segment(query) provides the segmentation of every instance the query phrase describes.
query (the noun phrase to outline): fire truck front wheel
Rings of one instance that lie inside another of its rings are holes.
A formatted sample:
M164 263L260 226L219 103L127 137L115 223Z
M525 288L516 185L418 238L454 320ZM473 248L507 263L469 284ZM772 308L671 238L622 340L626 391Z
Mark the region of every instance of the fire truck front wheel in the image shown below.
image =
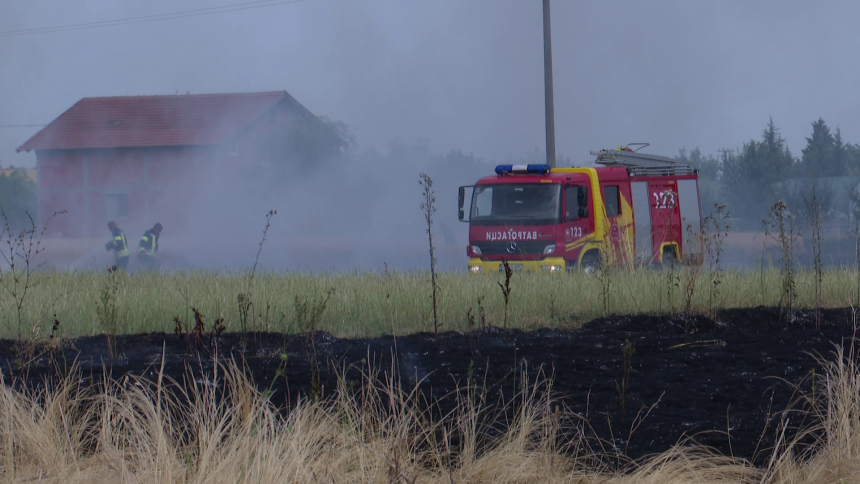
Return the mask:
M600 262L599 253L596 251L590 251L584 255L581 261L580 268L584 273L589 274L593 274L597 272L600 268Z

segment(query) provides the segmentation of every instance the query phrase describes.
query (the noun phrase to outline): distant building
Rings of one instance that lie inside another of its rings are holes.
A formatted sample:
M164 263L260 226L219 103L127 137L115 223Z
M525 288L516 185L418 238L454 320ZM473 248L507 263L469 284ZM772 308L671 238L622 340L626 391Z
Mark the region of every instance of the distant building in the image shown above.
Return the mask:
M73 237L104 235L107 221L112 220L145 226L160 220L173 233L181 233L187 219L187 209L197 190L205 188L204 173L215 167L238 170L258 161L258 145L266 134L292 122L314 115L285 91L274 92L83 98L17 149L18 152L35 150L37 159L38 201L41 220L60 210L68 210L68 215L55 219L49 228L51 234Z

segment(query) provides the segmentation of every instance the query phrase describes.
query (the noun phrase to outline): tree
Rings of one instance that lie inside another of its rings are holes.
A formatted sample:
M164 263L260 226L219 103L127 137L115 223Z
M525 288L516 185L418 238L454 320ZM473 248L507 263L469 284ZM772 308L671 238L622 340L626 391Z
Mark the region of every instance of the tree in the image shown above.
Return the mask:
M4 213L11 231L16 235L24 230L32 228L32 223L39 224L36 212L37 208L36 185L27 175L25 169L16 169L7 174L0 175L0 206Z
M479 157L475 157L473 153L465 153L459 149L453 149L440 157L438 163L438 170L444 173L448 173L454 175L456 180L475 180L488 174L492 173L492 166Z
M832 157L832 161L833 165L839 167L839 176L845 176L850 174L850 169L851 165L845 143L842 140L841 130L837 125L836 133L834 137Z
M285 167L298 167L305 170L310 170L330 160L342 158L351 153L355 149L356 143L354 136L349 126L340 121L333 121L324 116L310 116L286 124L268 134L260 144L258 157L268 161L274 168Z
M751 226L756 224L763 218L772 194L771 185L786 178L793 166L793 158L784 140L775 126L771 117L763 133L761 142L751 140L738 151L724 151L721 163L722 194L731 212L745 221Z
M841 133L837 132L839 139L839 147L837 152L837 142L823 119L819 118L811 124L813 129L811 137L806 138L807 144L802 151L802 157L796 171L799 176L813 177L840 176L845 173L841 155L842 148Z
M395 137L388 145L388 158L396 164L400 165L407 163L425 162L430 156L430 139L418 137L414 143L410 143L405 141L399 137Z
M851 176L856 176L860 175L860 145L857 144L845 143L842 150L845 162L847 173Z
M833 178L820 180L816 177L812 179L806 178L791 179L777 184L772 188L776 197L784 201L791 213L796 216L798 220L805 223L811 221L814 214L811 202L815 199L815 207L822 217L826 217L833 211L836 194Z

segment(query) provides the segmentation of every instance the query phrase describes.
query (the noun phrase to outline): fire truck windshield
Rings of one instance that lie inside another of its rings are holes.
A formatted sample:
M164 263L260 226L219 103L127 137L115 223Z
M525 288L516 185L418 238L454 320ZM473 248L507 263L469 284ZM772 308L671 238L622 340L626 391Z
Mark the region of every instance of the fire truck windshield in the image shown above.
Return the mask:
M470 222L474 225L530 225L553 224L558 223L560 218L561 185L557 184L495 184L491 185L476 186L473 193Z

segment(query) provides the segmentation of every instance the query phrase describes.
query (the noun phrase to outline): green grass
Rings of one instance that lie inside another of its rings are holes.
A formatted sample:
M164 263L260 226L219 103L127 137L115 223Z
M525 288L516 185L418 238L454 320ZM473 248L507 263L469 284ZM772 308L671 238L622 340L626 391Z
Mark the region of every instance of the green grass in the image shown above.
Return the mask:
M297 332L295 298L315 304L324 299L328 289L334 290L317 328L344 338L432 331L430 273L337 273L333 274L269 273L256 275L252 288L256 330ZM239 331L238 293L247 291L247 274L191 272L134 275L120 274L116 291L119 333L173 332L174 316L189 321L192 306L201 311L208 323L222 317L228 331ZM27 292L19 321L14 299L4 290L0 296L0 337L15 338L20 330L24 337L47 338L56 314L62 336L71 337L103 333L96 310L102 289L109 279L105 273L44 271L33 274L34 287ZM549 274L513 273L508 327L527 329L542 327L575 327L604 314L601 278L579 274ZM681 312L684 305L684 274L678 270L674 279L665 271L644 269L610 274L608 305L612 314ZM438 280L441 290L439 316L444 330L469 330L467 314L470 307L480 326L478 299L482 298L488 325L502 325L504 301L498 283L504 277L496 274L441 273ZM727 271L714 304L719 308L779 304L782 280L776 268L763 271ZM824 307L843 307L856 303L856 271L847 269L825 270L822 290ZM797 308L813 306L813 272L806 269L797 272ZM702 313L709 311L708 273L701 274L691 308ZM0 280L8 285L12 280L7 272Z

